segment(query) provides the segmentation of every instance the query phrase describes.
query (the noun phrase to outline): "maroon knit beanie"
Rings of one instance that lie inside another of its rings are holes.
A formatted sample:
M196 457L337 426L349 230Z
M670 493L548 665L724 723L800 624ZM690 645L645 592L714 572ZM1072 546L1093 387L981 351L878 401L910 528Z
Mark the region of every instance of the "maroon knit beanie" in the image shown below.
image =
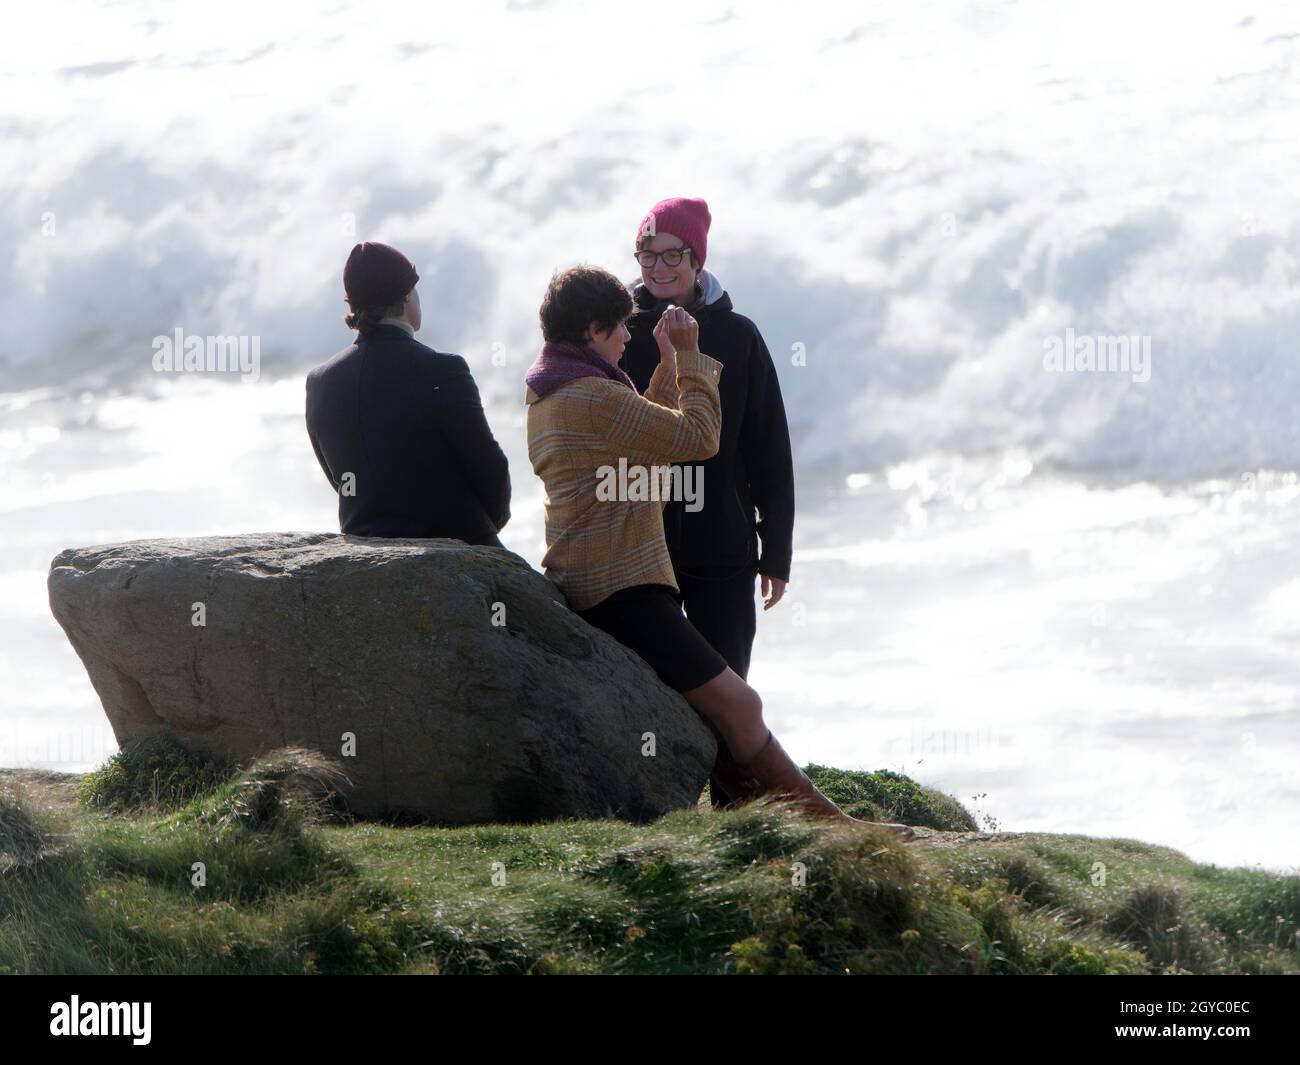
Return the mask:
M402 300L420 279L415 267L403 254L392 247L379 242L364 242L354 246L344 267L343 280L347 302L356 310L388 307Z
M653 207L640 224L637 237L667 233L677 237L692 249L697 266L703 267L707 249L707 236L712 216L704 199L675 197L662 200Z

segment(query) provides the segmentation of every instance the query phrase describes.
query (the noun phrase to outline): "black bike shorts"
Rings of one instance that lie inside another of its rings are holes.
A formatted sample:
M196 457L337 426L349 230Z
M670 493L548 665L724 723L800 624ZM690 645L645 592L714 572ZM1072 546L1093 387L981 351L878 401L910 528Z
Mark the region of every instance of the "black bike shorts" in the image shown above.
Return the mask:
M589 609L577 612L584 620L606 632L641 656L667 685L681 692L689 691L715 678L729 666L724 659L699 632L683 613L679 596L670 586L662 584L643 584L620 589Z

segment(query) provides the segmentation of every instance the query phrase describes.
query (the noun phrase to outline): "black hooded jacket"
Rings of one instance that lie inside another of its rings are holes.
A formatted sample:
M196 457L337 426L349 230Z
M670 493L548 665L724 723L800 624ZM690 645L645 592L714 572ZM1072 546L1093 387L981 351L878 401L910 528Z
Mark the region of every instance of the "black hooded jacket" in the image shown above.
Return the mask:
M702 508L687 512L684 500L670 500L664 507L664 528L670 555L676 568L727 567L756 563L761 574L789 581L794 513L794 484L790 436L775 365L755 323L736 312L726 291L707 304L697 280L697 299L687 310L699 323L699 350L725 364L720 380L722 430L719 451L707 461L689 464L703 469L700 485ZM658 300L638 281L630 287L637 310L627 324L632 336L619 363L643 394L660 357L653 331L667 304Z

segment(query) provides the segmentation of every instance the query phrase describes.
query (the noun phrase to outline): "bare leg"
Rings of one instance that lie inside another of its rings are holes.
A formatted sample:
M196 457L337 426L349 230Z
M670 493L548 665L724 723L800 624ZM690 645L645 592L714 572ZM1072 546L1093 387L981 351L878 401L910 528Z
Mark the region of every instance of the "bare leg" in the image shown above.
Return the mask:
M742 763L751 759L767 742L768 728L763 720L761 696L728 666L719 675L702 685L682 693L688 702L722 737L735 760Z

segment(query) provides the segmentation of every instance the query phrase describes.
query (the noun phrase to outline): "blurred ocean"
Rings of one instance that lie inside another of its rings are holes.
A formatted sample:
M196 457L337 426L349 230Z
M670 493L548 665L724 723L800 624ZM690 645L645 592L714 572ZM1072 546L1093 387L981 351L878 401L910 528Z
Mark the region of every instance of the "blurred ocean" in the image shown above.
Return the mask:
M1294 869L1300 862L1300 364L1297 360L1299 205L1288 192L1300 90L1300 15L1285 5L805 4L798 10L669 2L647 11L592 3L510 3L384 10L385 5L91 5L64 0L14 30L26 42L0 73L0 451L0 764L86 770L116 749L93 688L47 606L44 575L61 548L135 538L337 528L335 502L303 431L303 373L344 346L341 263L356 240L381 239L403 248L420 268L424 343L468 358L511 466L515 495L504 541L536 566L543 554L540 489L523 447L522 377L539 344L535 310L552 269L585 260L633 277L632 240L645 209L665 195L704 195L714 212L707 265L762 332L779 367L799 472L794 572L785 602L761 616L751 678L783 743L800 762L898 769L948 791L1004 828L1132 837L1176 847L1201 861ZM258 379L153 371L154 338L175 333L259 338ZM1044 352L1076 336L1151 358L1146 368L1052 370Z

